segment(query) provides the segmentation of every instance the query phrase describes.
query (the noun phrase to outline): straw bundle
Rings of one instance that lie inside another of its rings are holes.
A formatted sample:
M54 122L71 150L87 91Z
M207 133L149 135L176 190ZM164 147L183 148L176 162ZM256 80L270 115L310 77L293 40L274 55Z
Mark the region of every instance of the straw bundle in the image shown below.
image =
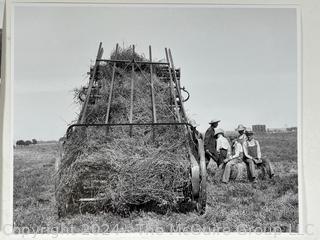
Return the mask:
M90 128L79 127L74 130L71 136L64 144L65 153L60 165L58 182L56 194L60 208L71 204L75 210L78 206L77 200L81 198L91 198L100 199L99 205L102 209L127 215L133 209L167 210L176 208L178 197L185 197L189 194L190 184L189 176L190 168L188 157L187 145L188 141L183 126L135 126L131 129L127 126L105 128L89 127ZM115 80L113 98L111 107L109 123L128 123L130 107L131 80L134 80L134 94L133 123L152 123L150 88L150 74L147 70L137 71L132 75L131 71L125 71L120 67L121 74L117 74ZM88 105L88 114L86 114L86 123L104 123L107 110L112 69L109 65L100 65L97 73L98 79L106 79L106 87L101 92L101 98L93 105ZM157 75L153 75L156 107L158 122L175 122L175 117L172 107L169 84L159 80ZM132 51L121 49L119 59L132 59ZM139 54L137 59L144 60ZM133 137L128 137L131 130ZM77 90L78 95L82 90ZM110 58L114 58L113 52ZM156 136L154 142L152 136Z

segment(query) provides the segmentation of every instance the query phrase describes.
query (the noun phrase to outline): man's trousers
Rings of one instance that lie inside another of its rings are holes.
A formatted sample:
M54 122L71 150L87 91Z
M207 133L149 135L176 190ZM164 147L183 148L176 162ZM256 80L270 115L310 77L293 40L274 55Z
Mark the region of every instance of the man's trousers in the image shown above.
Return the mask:
M268 174L270 178L274 175L274 172L270 162L268 159L260 159L263 161L260 163L256 163L251 159L245 158L244 161L245 162L247 166L248 178L250 181L254 181L255 180L257 176L256 167L262 167L265 175L266 172Z

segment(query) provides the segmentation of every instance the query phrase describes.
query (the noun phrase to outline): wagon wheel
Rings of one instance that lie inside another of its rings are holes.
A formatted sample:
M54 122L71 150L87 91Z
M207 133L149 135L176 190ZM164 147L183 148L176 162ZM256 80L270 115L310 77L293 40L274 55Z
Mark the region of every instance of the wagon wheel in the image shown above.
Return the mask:
M190 151L189 156L191 164L191 177L192 195L193 199L198 199L199 195L200 185L200 170L199 165L194 156Z
M199 197L197 205L197 209L200 214L202 214L205 212L206 206L207 194L206 190L207 180L207 173L205 159L204 144L202 139L198 139L198 150L200 158L200 184Z

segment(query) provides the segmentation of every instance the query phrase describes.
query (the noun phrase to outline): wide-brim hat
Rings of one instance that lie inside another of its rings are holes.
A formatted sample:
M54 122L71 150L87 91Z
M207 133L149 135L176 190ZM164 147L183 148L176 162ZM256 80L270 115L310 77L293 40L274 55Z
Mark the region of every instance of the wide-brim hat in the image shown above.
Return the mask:
M253 135L255 133L250 129L249 129L245 131L245 134L248 135Z
M246 127L241 124L239 124L237 128L234 130L238 131L242 131L246 130Z
M218 134L222 133L223 134L224 134L224 130L222 129L217 129L215 132L215 136Z
M222 120L217 119L213 119L208 123L210 124L217 123L221 121Z

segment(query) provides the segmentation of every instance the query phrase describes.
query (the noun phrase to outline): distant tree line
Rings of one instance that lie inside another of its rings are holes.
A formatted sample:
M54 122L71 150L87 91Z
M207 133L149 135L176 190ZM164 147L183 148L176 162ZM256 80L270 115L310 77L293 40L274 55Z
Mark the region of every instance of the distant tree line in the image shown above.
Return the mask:
M32 144L36 144L39 142L35 139L31 139L33 140L27 140L23 141L25 140L20 140L16 141L16 145L19 146L27 146Z
M297 127L290 127L286 129L288 130L286 131L296 132L297 131Z

